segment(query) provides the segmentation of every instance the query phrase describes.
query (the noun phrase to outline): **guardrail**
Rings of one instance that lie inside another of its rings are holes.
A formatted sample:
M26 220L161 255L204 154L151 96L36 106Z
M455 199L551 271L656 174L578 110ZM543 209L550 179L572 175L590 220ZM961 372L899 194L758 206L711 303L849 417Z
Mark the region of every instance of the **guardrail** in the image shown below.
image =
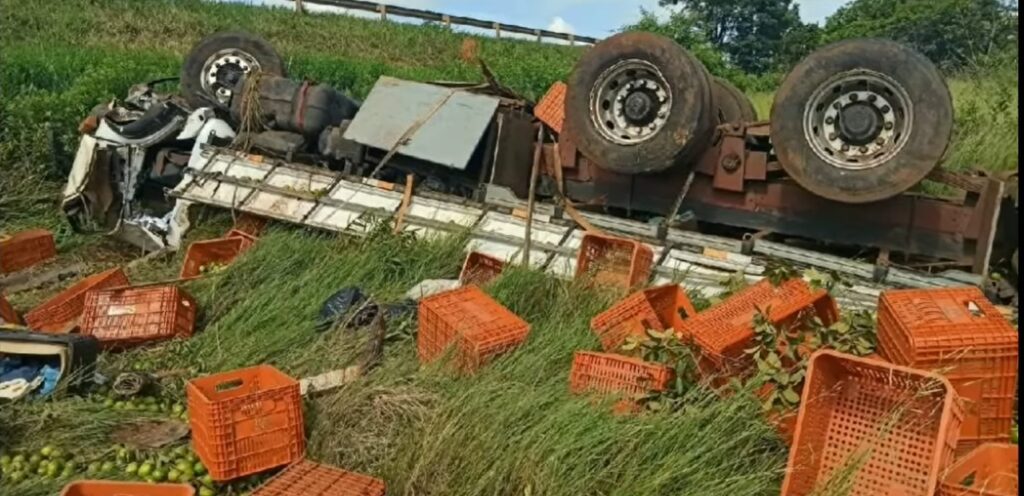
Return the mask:
M496 37L500 38L503 32L535 36L538 42L543 42L547 39L556 39L566 41L571 45L578 43L593 44L600 41L596 38L577 35L496 22L469 17L452 15L426 10L383 4L360 0L294 0L296 11L304 12L304 4L328 6L379 13L381 20L387 20L388 16L405 17L440 23L446 26L456 25L487 29L493 29Z

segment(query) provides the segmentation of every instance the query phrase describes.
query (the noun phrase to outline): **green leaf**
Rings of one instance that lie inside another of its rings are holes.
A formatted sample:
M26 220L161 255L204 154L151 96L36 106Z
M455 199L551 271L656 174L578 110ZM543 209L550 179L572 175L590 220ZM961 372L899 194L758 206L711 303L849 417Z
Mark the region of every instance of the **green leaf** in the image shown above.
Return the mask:
M779 371L774 375L773 379L776 383L781 384L788 384L790 379L790 375L783 371Z
M781 368L782 364L780 359L778 355L774 353L772 353L767 356L766 361L768 364L775 368Z
M783 391L782 395L783 399L792 404L796 404L800 402L800 397L792 388L788 388Z

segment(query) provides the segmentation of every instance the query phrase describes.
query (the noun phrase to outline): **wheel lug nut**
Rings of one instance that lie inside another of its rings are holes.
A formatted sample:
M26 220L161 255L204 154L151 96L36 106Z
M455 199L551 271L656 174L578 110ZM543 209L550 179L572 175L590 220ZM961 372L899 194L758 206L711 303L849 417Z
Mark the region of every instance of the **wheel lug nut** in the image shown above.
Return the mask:
M880 109L882 113L888 113L892 110L891 109L887 104L886 106L884 106Z
M860 152L863 153L867 153L868 149L866 146L861 146L859 149Z
M850 100L853 101L858 101L858 94L854 93L853 93L851 94L850 95Z
M885 141L885 139L881 137L880 137L875 140L876 145L877 144L880 145L884 145Z
M835 133L830 133L828 136L829 141L837 139L837 134Z
M846 152L850 150L850 146L848 144L844 144L841 146L841 150L844 152Z
M885 122L884 124L884 128L887 130L892 130L894 126L892 122Z
M832 105L833 108L836 109L840 109L841 107L840 103L838 102L834 102Z
M833 117L828 117L825 119L825 123L829 125L832 125L835 121Z
M868 101L871 102L875 102L877 99L877 95L872 94L868 96Z

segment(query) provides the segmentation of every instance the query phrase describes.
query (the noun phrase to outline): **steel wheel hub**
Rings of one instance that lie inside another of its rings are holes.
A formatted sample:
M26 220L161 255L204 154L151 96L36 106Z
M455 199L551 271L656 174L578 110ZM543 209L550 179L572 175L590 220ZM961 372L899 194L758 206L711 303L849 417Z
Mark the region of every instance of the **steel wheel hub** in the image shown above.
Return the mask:
M656 135L664 126L669 116L672 101L669 85L659 70L649 62L637 59L628 59L617 63L603 72L592 89L590 97L590 113L595 126L604 138L612 142L626 145L640 143Z
M913 120L913 111L910 97L902 87L888 76L867 70L856 70L839 74L817 88L805 107L804 120L805 137L813 150L821 159L836 167L853 170L862 170L876 167L886 162L899 152L911 131Z
M234 89L238 82L255 69L259 70L260 66L257 60L248 53L234 49L228 49L220 51L208 58L203 67L202 88L209 93L214 95L219 103L229 104Z

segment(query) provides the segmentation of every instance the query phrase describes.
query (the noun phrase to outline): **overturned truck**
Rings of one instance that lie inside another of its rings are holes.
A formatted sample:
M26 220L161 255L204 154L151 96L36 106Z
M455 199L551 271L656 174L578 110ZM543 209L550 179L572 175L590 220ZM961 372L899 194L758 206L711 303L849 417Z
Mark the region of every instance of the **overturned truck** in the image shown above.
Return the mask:
M267 41L245 33L219 33L202 40L186 58L180 76L181 95L159 93L157 83L133 87L127 99L98 107L82 125L83 137L64 195L64 211L78 230L104 229L150 249L176 248L188 222L187 207L197 202L329 230L359 233L367 216L394 217L400 229L423 233L471 229L471 247L505 259L520 256L526 232L531 232L530 264L561 274L582 229L598 229L643 240L658 249L656 278L672 279L685 270L690 278L737 270L758 277L757 257L777 257L894 285L984 284L991 265L1016 258L1016 200L1007 198L1005 181L977 173L951 173L940 168L953 128L953 104L942 76L926 58L901 44L882 40L846 40L813 52L789 73L775 97L769 121L760 121L748 98L725 80L712 77L697 59L669 39L647 33L622 33L598 43L583 53L566 85L558 82L536 106L500 84L481 62L486 83L421 83L381 77L362 103L329 86L288 79L280 56ZM933 196L915 191L925 179L945 185L945 196Z

